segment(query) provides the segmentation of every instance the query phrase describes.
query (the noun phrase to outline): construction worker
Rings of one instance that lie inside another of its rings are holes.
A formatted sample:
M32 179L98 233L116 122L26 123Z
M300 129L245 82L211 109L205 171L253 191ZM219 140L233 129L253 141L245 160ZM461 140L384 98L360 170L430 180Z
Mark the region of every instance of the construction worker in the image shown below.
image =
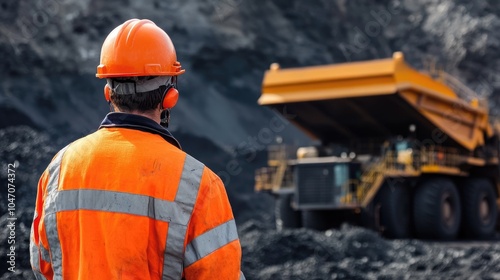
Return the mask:
M106 78L105 97L115 112L108 114L97 131L66 146L54 158L40 179L30 243L31 264L37 279L245 279L240 271L241 249L231 208L222 181L211 170L181 150L179 143L166 129L169 111L177 103L178 93L176 87L177 77L185 72L178 61L174 47L168 35L151 21L132 19L117 27L108 35L102 47L100 64L97 68L97 77Z

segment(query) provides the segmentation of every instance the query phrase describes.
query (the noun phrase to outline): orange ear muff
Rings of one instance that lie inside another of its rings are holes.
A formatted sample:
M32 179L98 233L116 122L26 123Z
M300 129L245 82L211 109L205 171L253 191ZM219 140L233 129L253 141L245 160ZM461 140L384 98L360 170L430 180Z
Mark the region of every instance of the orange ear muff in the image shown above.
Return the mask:
M111 89L107 83L104 87L104 96L107 102L110 102L111 100L111 96L110 98L111 93Z
M178 90L174 88L170 88L166 93L163 98L162 105L162 109L169 109L173 108L176 104L178 100L179 96L179 94Z

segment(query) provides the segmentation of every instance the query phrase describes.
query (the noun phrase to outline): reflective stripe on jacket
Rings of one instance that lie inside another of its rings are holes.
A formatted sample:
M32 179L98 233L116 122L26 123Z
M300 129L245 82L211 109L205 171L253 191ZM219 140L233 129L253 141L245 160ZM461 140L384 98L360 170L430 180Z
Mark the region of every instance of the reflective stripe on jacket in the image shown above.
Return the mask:
M158 128L152 120L140 117L114 113L111 124L103 125L98 131L72 143L58 153L40 179L30 243L31 263L37 279L182 279L245 279L240 271L241 249L233 216L223 184L218 176L199 162L179 149L174 141L165 141L165 135L155 132Z

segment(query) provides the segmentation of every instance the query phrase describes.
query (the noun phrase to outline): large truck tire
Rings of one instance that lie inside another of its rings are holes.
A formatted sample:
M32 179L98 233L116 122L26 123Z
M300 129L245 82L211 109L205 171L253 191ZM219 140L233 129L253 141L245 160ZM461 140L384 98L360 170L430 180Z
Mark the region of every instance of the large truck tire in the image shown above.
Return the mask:
M446 178L432 178L425 181L417 187L414 196L413 218L416 232L419 238L423 238L441 240L450 240L455 239L459 231L461 219L461 208L459 194L453 182Z
M302 224L301 210L295 210L291 205L293 201L293 194L280 194L276 200L276 209L275 213L276 219L276 226L277 230L281 230L287 228L301 228Z
M383 235L389 238L394 238L399 239L410 238L412 234L411 207L411 200L410 193L411 191L409 187L399 183L391 184L392 185L387 184L382 187L379 198L380 204L380 224L383 230Z
M464 181L461 193L462 205L462 231L466 237L476 239L488 239L494 236L498 213L496 201L497 196L492 183L487 178L471 178Z

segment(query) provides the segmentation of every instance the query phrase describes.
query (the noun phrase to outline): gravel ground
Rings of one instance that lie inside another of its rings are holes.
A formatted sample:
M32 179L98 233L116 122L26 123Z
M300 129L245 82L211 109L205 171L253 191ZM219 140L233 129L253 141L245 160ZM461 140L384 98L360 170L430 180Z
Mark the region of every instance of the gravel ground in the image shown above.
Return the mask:
M496 242L485 243L435 244L413 240L385 240L375 233L365 229L343 225L342 229L323 232L304 229L278 231L261 227L251 220L240 227L243 250L243 269L248 279L411 279L500 279L500 245Z

